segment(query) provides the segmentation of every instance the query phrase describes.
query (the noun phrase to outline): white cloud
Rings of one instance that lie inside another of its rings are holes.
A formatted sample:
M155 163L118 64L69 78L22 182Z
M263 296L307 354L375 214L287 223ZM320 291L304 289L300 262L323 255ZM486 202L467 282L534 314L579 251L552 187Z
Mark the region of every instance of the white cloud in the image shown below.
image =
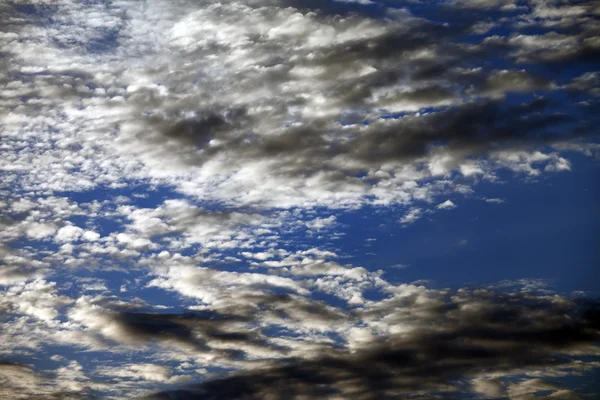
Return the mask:
M437 205L436 208L444 210L445 209L449 209L456 208L456 205L450 200L446 200L446 201Z
M27 236L32 239L39 240L44 239L52 235L56 232L57 228L55 224L49 223L31 223L26 229Z
M95 371L101 374L113 378L122 378L158 382L172 384L191 379L189 377L183 376L172 375L170 369L163 366L152 364L128 364L118 367L105 367Z
M336 223L336 216L333 215L325 218L317 218L313 220L306 223L306 226L311 229L313 229L320 230L324 228L329 227Z
M302 283L288 278L256 273L241 273L222 271L208 268L188 266L184 264L167 267L155 268L157 276L148 285L168 290L174 290L185 296L198 299L207 304L218 303L234 293L252 292L256 288L279 288L286 289L303 294L309 294L308 290L302 287Z
M82 236L83 240L91 242L93 242L99 239L100 238L100 234L94 231L86 230L83 234Z
M54 282L47 282L41 278L27 283L21 282L9 287L6 292L0 299L0 308L14 308L19 313L25 314L50 323L54 318L58 316L58 308L72 302L69 298L59 295Z
M412 208L398 221L402 224L408 225L413 223L422 217L423 212L422 209L418 208Z
M71 242L75 241L79 239L83 233L83 229L76 226L71 225L67 225L59 229L54 239L58 242Z
M499 379L495 378L488 379L482 378L477 378L472 381L473 389L474 391L487 398L497 398L505 396L505 392L504 385Z

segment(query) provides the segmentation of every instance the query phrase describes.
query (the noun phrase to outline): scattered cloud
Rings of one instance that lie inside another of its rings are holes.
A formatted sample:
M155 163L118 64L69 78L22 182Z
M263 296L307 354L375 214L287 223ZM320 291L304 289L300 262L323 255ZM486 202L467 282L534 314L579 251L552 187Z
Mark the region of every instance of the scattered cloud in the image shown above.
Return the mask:
M445 202L441 203L436 206L437 209L444 210L456 208L456 205L450 200L446 200Z
M592 2L472 0L394 5L389 2L313 0L133 1L15 0L0 5L0 326L0 396L7 399L42 398L56 399L144 397L163 398L377 398L453 396L575 398L575 393L549 377L585 373L598 366L597 306L580 294L571 299L553 292L540 279L504 281L477 289L428 289L428 282L397 283L376 267L399 258L420 238L384 250L385 240L364 222L387 214L397 229L475 199L495 204L510 203L510 196L486 197L484 186L500 187L509 178L528 184L542 177L576 172L571 155L598 156L598 72L590 69L599 54L598 7ZM409 264L395 264L383 269L406 269Z

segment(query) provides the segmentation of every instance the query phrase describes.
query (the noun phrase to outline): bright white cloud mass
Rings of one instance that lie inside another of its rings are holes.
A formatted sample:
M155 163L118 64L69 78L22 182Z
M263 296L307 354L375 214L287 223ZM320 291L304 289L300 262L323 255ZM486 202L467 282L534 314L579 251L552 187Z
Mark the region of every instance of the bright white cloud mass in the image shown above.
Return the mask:
M573 224L589 238L600 233L596 206L583 220L535 201L514 201L517 190L545 190L558 200L568 191L555 182L587 182L580 192L597 199L599 111L600 5L595 1L537 0L370 1L222 0L11 0L0 3L0 397L4 399L296 399L505 398L514 400L595 398L600 389L589 385L600 364L598 304L589 288L548 284L546 277L496 264L481 238L526 244L532 237L559 230L548 222L519 221L508 234L490 221L473 231L463 230L500 210L541 209L546 217ZM558 262L573 275L586 272L598 257L582 244ZM454 253L472 251L481 271L506 271L500 282L495 272L478 281L451 261ZM425 266L425 254L441 254L435 267ZM523 261L534 267L536 258L558 243ZM517 244L500 252L518 254Z

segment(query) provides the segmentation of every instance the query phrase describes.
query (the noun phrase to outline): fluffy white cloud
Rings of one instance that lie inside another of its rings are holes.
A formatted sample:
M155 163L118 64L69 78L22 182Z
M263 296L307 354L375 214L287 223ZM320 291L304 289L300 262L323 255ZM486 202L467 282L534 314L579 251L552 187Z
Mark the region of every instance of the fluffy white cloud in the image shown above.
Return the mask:
M423 211L419 208L412 208L398 221L402 224L406 224L407 225L413 223L422 217Z
M52 235L56 232L57 228L55 224L49 223L31 223L27 228L26 233L28 237L32 239L39 240L44 239Z
M446 200L446 201L437 205L436 208L441 210L448 209L456 208L456 205L450 200Z
M75 241L79 239L83 233L83 229L76 226L71 225L67 225L59 229L55 236L55 240L59 242L71 242Z
M172 376L171 371L167 367L151 364L130 364L112 368L102 368L96 372L112 378L123 378L135 380L141 380L165 383L171 384L174 383L182 382L189 379L189 377L183 376Z

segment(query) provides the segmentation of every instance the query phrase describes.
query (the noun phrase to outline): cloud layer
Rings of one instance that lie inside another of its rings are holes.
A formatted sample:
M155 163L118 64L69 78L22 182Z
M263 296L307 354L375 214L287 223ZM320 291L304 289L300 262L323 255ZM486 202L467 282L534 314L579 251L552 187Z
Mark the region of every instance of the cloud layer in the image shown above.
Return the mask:
M554 293L538 281L504 282L495 287L432 289L419 282L400 282L375 264L354 265L342 246L349 212L368 209L376 213L394 211L393 223L400 229L461 208L463 199L478 200L492 208L510 200L480 193L480 184L501 184L506 178L534 184L550 174L570 173L572 154L598 157L598 56L600 52L599 6L591 1L462 0L435 2L253 0L249 1L136 1L13 0L0 5L0 360L0 398L204 398L209 399L342 398L346 399L423 398L578 398L565 377L586 374L598 365L598 305L582 296Z

